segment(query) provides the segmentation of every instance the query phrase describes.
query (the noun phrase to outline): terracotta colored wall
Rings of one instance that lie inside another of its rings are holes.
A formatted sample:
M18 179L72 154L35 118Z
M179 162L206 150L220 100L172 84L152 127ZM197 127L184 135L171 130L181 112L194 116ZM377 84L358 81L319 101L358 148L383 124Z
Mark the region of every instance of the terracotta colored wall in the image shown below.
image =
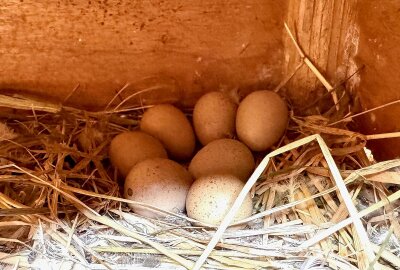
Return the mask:
M364 0L358 2L358 17L357 22L360 29L360 36L358 52L356 60L359 65L364 64L365 68L361 75L360 85L357 88L357 94L359 95L361 104L364 109L372 108L395 100L400 99L400 1L394 0L383 0L379 1L369 0ZM394 105L368 114L364 117L357 119L361 129L364 133L370 134L388 132L400 131L400 105ZM398 157L400 152L400 139L385 139L370 142L370 147L374 150L374 155L380 159L386 159Z
M63 101L79 82L80 86L68 102L94 108L103 107L126 82L134 84L122 97L160 82L162 90L142 97L148 102L182 99L183 103L190 105L201 93L221 88L242 87L245 91L259 87L269 87L278 83L281 79L282 45L281 36L286 0L217 1L211 0L196 1L176 0L167 1L95 0L44 1L28 0L9 0L0 2L0 89L34 94L41 93L56 101Z

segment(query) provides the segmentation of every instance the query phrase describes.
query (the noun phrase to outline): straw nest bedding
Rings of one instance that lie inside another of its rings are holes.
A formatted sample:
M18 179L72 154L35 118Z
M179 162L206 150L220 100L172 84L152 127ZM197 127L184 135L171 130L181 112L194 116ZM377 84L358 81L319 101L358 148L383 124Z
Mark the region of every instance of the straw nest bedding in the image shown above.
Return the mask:
M193 266L215 234L216 228L194 226L185 215L170 215L161 220L152 220L136 215L129 210L124 199L120 199L120 185L107 157L107 146L112 137L123 130L135 128L142 112L141 108L126 108L119 112L109 111L94 113L14 97L0 96L0 105L11 108L1 112L0 175L0 258L4 269L134 269L184 269ZM339 112L331 109L332 115L301 117L292 115L286 135L271 154L269 163L260 155L258 162L265 170L251 189L255 209L244 230L222 232L221 239L208 257L203 267L222 269L367 269L371 262L365 247L366 242L376 259L371 269L380 265L389 269L399 267L400 241L399 211L400 159L376 163L365 153L365 142L377 136L366 136L346 130L346 121L329 125ZM345 199L350 199L358 214L351 216ZM362 228L357 227L357 219L363 223ZM348 193L343 193L344 186Z
M122 131L136 128L144 107L126 107L125 101L102 112L89 112L59 105L40 102L25 98L0 95L0 165L0 269L184 269L188 268L239 269L400 269L400 227L399 223L400 173L400 159L377 163L366 153L365 146L368 140L400 136L396 133L365 136L348 130L347 126L355 115L351 112L348 95L342 86L334 87L328 83L297 46L303 62L315 73L328 90L336 105L323 114L301 117L292 112L287 132L278 145L267 156L258 156L258 166L244 188L249 190L253 198L254 215L238 223L246 223L245 229L234 231L224 229L240 204L241 194L219 229L195 225L183 214L169 214L165 219L154 220L134 215L120 195L120 183L107 157L107 148L111 138ZM276 88L276 92L291 78L292 74ZM286 26L293 43L298 44Z

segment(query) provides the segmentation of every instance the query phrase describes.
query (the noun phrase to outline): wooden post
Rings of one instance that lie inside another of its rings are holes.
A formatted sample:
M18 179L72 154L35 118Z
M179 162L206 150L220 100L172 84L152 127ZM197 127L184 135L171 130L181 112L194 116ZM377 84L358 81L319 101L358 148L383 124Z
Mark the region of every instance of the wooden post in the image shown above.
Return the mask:
M319 70L333 85L347 77L350 70L354 69L352 62L352 58L356 52L358 36L357 29L355 26L357 0L328 0L324 1L298 0L291 0L289 3L286 21L291 29L296 30L298 41L300 45L306 54ZM319 97L327 92L312 72L304 65L296 74L286 87L287 93L294 105L300 108L312 102ZM285 46L285 57L284 72L289 75L301 61L296 49L285 32L284 42Z

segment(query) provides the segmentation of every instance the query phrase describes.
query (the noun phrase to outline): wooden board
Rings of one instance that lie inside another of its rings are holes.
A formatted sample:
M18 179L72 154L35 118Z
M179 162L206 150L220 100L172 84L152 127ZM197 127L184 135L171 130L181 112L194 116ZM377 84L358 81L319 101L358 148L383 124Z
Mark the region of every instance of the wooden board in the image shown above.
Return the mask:
M337 0L315 1L304 1L290 0L287 13L287 22L292 31L297 34L298 41L304 52L307 56L332 85L335 85L343 80L353 71L352 60L355 54L356 49L352 39L355 36L353 32L357 12L355 8L357 0ZM290 96L292 102L299 113L307 113L303 108L312 103L327 92L315 75L305 64L297 72L293 78L286 87L286 95ZM301 61L300 56L288 35L285 32L285 61L284 66L285 74L289 74L293 72ZM318 113L318 111L323 111L333 105L333 101L329 96L317 104L320 108L313 108L309 113Z
M399 74L400 68L400 1L382 0L383 1L363 0L358 3L357 9L359 13L357 22L360 28L360 39L358 53L356 59L358 65L365 65L357 91L363 109L370 109L400 99L400 78ZM361 131L367 134L371 134L400 131L400 105L399 104L375 111L357 119ZM372 141L369 145L372 149L375 157L380 160L400 157L400 139L384 139L382 140Z
M175 0L166 1L128 0L9 0L0 2L0 89L14 93L38 94L59 102L64 101L75 87L80 86L68 100L68 104L75 104L94 109L103 108L119 89L127 83L132 84L122 96L126 97L134 92L156 85L161 85L158 89L134 101L148 103L180 100L185 105L192 105L195 99L204 92L225 88L239 88L244 92L259 88L269 88L280 82L283 56L283 47L281 37L286 0L219 1L209 0L198 1Z

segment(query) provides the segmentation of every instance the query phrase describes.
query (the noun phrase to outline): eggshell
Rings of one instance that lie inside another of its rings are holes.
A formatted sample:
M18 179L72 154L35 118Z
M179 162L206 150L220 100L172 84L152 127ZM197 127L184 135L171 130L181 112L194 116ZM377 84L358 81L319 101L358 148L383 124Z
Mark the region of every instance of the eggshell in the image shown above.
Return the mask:
M235 177L230 175L213 175L211 176L201 177L194 182L189 191L186 200L186 204L187 214L189 217L211 225L219 225L233 204L244 185L242 181ZM253 207L252 206L252 201L250 195L248 194L238 211L233 221L235 222L251 216Z
M254 158L251 152L246 145L236 140L230 139L220 139L211 142L202 148L193 158L189 166L189 172L193 175L195 179L204 176L216 174L230 174L235 176L243 181L246 181L253 171L255 166Z
M124 197L136 201L148 204L167 211L174 212L181 212L185 210L185 204L187 193L193 181L191 176L187 170L179 164L171 160L158 158L153 159L148 159L139 163L133 167L126 178L124 185ZM135 206L134 204L130 204L131 209L136 213L151 218L162 217L163 214L151 211L140 206Z
M239 139L247 145L252 151L263 151L268 149L280 139L284 133L288 122L288 111L286 103L279 95L272 91L264 90L260 91L256 91L248 95L239 105L236 118L236 131Z
M189 121L182 111L169 104L160 104L162 105L157 105L147 110L143 115L140 125L140 129L145 132L159 139L167 150L170 156L176 159L183 160L191 157L195 147L195 137L193 129Z
M205 145L214 140L225 138L233 138L235 131L235 121L237 106L228 95L220 92L211 92L202 96L195 105L193 113L193 123L196 135L201 143Z
M114 137L110 144L109 151L109 157L112 163L119 171L124 177L127 175L131 168L139 162L146 159L159 157L160 158L167 158L167 153L161 143L155 138L143 132L139 131L130 131L121 133Z

